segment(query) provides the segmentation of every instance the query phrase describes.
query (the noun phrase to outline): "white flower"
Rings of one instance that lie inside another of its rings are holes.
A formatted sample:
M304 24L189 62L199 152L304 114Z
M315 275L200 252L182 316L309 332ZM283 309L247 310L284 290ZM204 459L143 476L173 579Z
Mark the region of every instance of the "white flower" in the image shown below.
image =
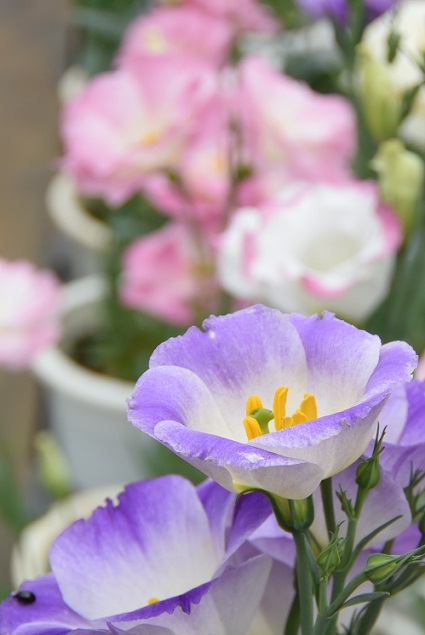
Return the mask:
M328 309L349 320L360 320L366 318L384 298L387 292L394 264L394 254L402 237L399 222L392 210L380 204L375 184L354 181L338 185L322 184L297 184L285 189L279 197L259 208L245 208L238 211L224 235L218 257L218 274L223 287L237 297L262 302L285 311L297 311L305 314Z

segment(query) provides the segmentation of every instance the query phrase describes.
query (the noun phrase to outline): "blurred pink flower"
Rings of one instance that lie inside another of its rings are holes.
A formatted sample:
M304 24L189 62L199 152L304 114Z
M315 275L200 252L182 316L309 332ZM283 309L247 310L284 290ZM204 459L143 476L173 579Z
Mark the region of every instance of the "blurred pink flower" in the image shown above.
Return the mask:
M55 341L59 335L59 283L50 271L38 271L31 263L24 261L9 262L0 258L0 295L2 299L0 309L0 365L10 370L19 370L28 366L37 352Z
M189 135L200 108L216 89L216 77L205 68L197 64L182 63L178 60L154 58L139 64L132 72L123 69L115 72L100 75L91 81L80 95L64 108L62 120L62 133L65 149L62 165L73 178L81 192L87 195L104 197L111 205L119 205L140 189L147 174L174 166Z
M195 7L177 6L175 7L159 7L133 21L125 35L117 59L118 65L123 66L138 64L145 57L165 57L169 56L187 58L189 63L199 62L212 66L219 66L224 63L230 51L233 35L231 27L226 21Z
M218 276L224 288L235 296L262 302L285 311L294 311L308 314L328 308L344 318L356 321L366 318L379 305L387 293L394 265L395 253L400 244L402 236L401 227L396 215L379 201L376 185L371 182L350 181L343 184L296 184L284 189L280 195L267 204L257 208L244 208L237 211L223 237L218 256Z
M266 184L265 193L271 195L270 187L272 183L283 184L291 180L337 180L348 177L349 163L355 151L356 137L355 113L347 100L337 95L322 95L314 92L305 84L275 71L263 58L249 57L242 62L239 71L239 87L235 94L235 109L241 120L241 134L249 156L256 166L255 189L261 191Z
M227 95L219 89L202 112L193 130L193 134L183 149L174 169L180 183L173 182L164 175L153 175L144 181L144 192L156 206L178 220L195 221L200 227L205 236L215 234L222 229L231 188L230 157L234 144L234 135L231 128L231 114L227 101Z
M120 299L125 306L143 311L172 324L187 325L194 321L194 305L202 297L197 274L197 261L189 235L185 227L178 223L169 223L159 230L144 236L131 243L124 254L122 264L122 279L120 293Z

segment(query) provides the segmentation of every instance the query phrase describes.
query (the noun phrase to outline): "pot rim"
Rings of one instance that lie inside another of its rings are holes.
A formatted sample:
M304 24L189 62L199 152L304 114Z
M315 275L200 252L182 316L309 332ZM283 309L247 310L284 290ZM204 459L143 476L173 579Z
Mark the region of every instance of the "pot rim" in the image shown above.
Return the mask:
M60 170L51 180L46 190L46 206L50 217L58 228L71 239L88 249L98 252L106 251L111 241L112 235L107 225L90 214L83 205L77 189L70 176Z
M32 370L36 376L43 384L71 397L95 404L102 403L108 408L115 408L122 411L123 405L132 395L135 385L131 382L100 374L90 370L79 364L70 358L58 343L43 350L36 356L31 365ZM79 309L91 304L96 304L103 297L106 287L106 281L99 275L91 275L76 280L64 285L61 300L61 313L66 323L66 317L79 311Z

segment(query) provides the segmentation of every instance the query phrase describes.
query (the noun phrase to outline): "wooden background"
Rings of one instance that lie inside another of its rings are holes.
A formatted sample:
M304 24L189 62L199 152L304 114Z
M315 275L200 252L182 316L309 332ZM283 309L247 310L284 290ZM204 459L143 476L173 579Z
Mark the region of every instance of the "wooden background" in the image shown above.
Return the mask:
M58 107L56 96L57 81L65 66L65 48L70 0L0 0L0 241L0 256L12 259L25 258L40 264L48 263L51 232L44 205L44 192L53 168L53 162L59 151L57 127ZM0 441L12 448L15 465L22 486L28 489L30 477L31 434L37 418L37 393L29 373L10 374L0 371ZM12 541L11 533L0 522L0 586L7 584L10 552Z

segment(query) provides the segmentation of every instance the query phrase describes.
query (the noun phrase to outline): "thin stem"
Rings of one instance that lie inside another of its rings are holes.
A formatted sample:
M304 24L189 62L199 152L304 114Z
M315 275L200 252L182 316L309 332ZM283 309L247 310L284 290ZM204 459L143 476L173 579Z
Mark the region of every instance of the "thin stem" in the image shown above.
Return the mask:
M298 589L300 609L300 615L301 631L302 635L312 635L313 631L313 594L312 581L307 552L306 537L303 531L293 533L297 556L296 569Z
M360 620L358 625L357 632L363 635L368 635L371 631L378 617L384 603L384 599L377 599L369 604L365 610L364 615Z
M322 499L323 506L327 529L329 536L335 532L336 526L333 499L332 478L330 477L321 481L320 485L321 489Z
M300 605L298 592L296 592L290 609L285 627L282 635L297 635L300 624Z

